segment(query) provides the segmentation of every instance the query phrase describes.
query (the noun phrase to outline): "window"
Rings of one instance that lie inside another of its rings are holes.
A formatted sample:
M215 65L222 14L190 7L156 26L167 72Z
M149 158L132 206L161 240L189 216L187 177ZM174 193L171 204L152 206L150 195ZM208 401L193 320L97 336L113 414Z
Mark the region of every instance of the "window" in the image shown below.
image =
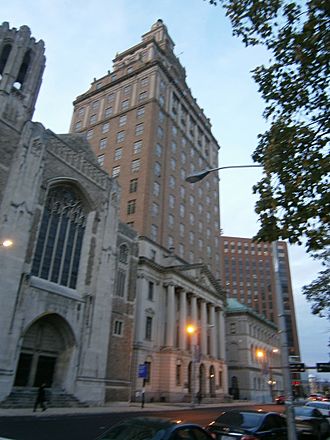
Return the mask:
M157 134L158 138L162 139L164 136L164 131L162 127L160 126L158 126L157 129Z
M148 94L146 91L141 93L140 92L139 99L140 102L146 100L148 95Z
M121 127L125 125L127 121L127 115L122 115L121 117L120 115L119 122L119 126Z
M95 114L94 114L92 115L91 115L90 119L90 123L93 124L95 124L97 120L97 118Z
M158 229L157 225L152 224L151 227L151 238L155 241L157 240L158 236Z
M179 99L173 92L172 99L172 112L173 114L177 114L178 110L179 103Z
M131 85L126 85L128 86L125 86L123 90L124 96L128 96L130 94L131 90Z
M125 137L125 131L120 131L122 132L118 132L117 135L117 143L122 142L124 141Z
M169 197L169 206L170 208L174 208L175 206L175 199L174 195L170 194Z
M92 138L93 137L93 133L94 133L93 129L91 129L87 131L86 136L86 137L88 140Z
M177 364L176 367L176 385L179 386L181 385L181 364Z
M145 339L151 341L152 337L152 317L147 316L146 318L145 327Z
M86 108L82 107L78 110L78 116L81 117L85 114L85 109Z
M148 300L153 301L154 293L154 283L150 281L149 280L148 287Z
M156 155L159 157L161 157L163 148L162 145L161 146L158 142L156 145Z
M113 108L111 107L109 107L105 109L105 117L107 117L111 116L113 112Z
M174 247L174 240L172 236L168 236L168 247L169 249Z
M102 130L101 128L102 133L104 133L108 132L110 127L110 123L108 121L106 124L105 122L102 126Z
M129 192L132 193L136 192L138 187L138 179L131 179L130 182L129 188Z
M80 130L82 125L81 121L77 121L79 122L76 122L75 127L75 131L79 131Z
M101 166L105 165L104 164L105 156L103 155L99 155L97 158L98 164Z
M159 177L161 174L161 166L159 162L155 162L154 167L154 174Z
M177 145L175 141L172 141L171 144L171 149L173 153L176 153L177 147Z
M67 185L61 185L50 189L48 193L42 218L34 257L31 271L32 275L36 276L67 287L74 289L77 281L81 250L84 235L87 212L82 198L76 189Z
M135 159L137 160L133 160L131 164L131 171L134 172L138 172L140 168L140 159Z
M176 160L173 158L171 158L170 161L170 165L172 170L174 171L176 168Z
M127 206L127 214L129 215L135 213L136 207L136 201L135 199L133 200L128 201Z
M133 145L133 154L137 154L141 152L142 146L142 141L140 140L138 141L136 141Z
M159 122L162 123L163 123L165 119L165 115L163 111L160 110L159 113Z
M180 216L183 217L184 217L185 213L185 206L182 204L180 204Z
M129 101L127 100L123 100L121 106L122 110L127 110L129 106Z
M125 287L126 274L124 270L119 269L117 273L116 283L116 287L115 292L116 296L120 297L124 297Z
M122 336L123 332L123 322L119 320L115 320L114 323L113 330L113 334L117 336Z
M143 107L139 107L141 108L138 108L136 113L136 117L139 119L143 117L145 113L145 108Z
M173 189L175 188L176 181L174 176L172 174L169 178L169 187Z
M157 197L159 196L160 192L160 185L159 183L155 181L153 185L153 195Z
M172 128L172 132L173 136L176 136L177 134L177 130L176 126L173 125Z
M152 205L151 209L152 213L152 215L157 217L159 214L159 205L155 202L153 202Z
M114 159L116 161L122 158L122 148L118 148L115 150L115 154Z
M163 95L160 95L159 98L159 102L162 107L164 106L165 100Z
M146 362L144 363L146 367L146 375L145 382L149 383L151 379L151 362Z
M114 168L113 166L112 173L112 177L114 178L118 176L119 176L120 172L120 166L115 166Z
M145 77L141 79L141 87L145 87L148 86L149 82L149 78L147 77Z
M175 218L173 214L169 214L168 219L169 226L172 227L174 226L174 222Z
M121 244L119 250L119 262L127 264L128 262L128 246L125 244Z
M107 98L108 102L113 102L115 97L115 94L114 93L110 93Z
M99 143L99 148L102 149L106 148L107 144L107 138L102 138Z
M97 100L96 102L95 100L92 104L92 108L93 110L97 110L99 107L99 101Z
M138 124L137 124L135 128L135 135L138 136L142 134L144 130L144 124L142 123Z

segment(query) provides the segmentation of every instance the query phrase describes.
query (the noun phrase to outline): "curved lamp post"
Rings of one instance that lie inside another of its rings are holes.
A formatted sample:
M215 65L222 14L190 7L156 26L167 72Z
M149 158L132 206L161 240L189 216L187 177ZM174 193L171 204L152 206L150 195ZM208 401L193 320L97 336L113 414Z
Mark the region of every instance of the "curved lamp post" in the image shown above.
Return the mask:
M277 245L276 241L272 241L272 258L275 281L275 288L278 314L279 318L278 324L280 336L282 370L283 374L284 392L286 397L288 436L289 440L297 440L294 415L292 403L292 393L290 367L289 361L287 332L285 319L284 308L283 295L279 272L279 262ZM189 176L185 180L190 183L194 183L199 181L206 177L209 173L225 169L246 168L251 168L262 167L262 165L250 164L252 165L237 165L223 166L216 168L207 169Z

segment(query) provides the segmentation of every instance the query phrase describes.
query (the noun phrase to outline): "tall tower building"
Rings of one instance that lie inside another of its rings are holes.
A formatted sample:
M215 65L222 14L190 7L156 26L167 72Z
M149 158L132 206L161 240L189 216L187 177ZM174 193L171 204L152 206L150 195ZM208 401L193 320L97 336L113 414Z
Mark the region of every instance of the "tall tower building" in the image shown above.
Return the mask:
M221 236L221 247L222 257L221 270L222 280L229 298L233 298L250 307L271 321L278 323L278 314L276 305L275 278L273 268L271 243L256 243L248 238ZM289 262L287 246L285 242L278 242L279 266L280 280L283 294L285 318L288 337L289 354L292 356L299 356L299 344L298 340L293 297Z
M190 263L205 262L218 279L220 266L219 201L218 178L216 173L200 184L191 185L185 181L186 176L197 170L217 167L219 146L211 131L210 121L199 106L186 83L186 73L174 52L174 44L162 20L158 20L142 38L141 42L116 56L113 62L113 70L103 77L93 81L89 90L76 98L70 131L85 134L98 158L99 163L113 176L117 178L121 188L120 219L132 227L142 236L146 236Z

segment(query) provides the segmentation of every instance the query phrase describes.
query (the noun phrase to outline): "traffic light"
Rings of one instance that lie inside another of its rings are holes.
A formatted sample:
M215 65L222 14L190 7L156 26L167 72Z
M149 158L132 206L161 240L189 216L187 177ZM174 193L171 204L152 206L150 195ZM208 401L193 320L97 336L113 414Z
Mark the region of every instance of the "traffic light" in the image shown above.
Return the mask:
M303 363L291 363L289 364L290 366L290 371L293 372L305 372L305 364Z
M330 362L326 363L317 363L316 365L318 373L319 372L330 372Z

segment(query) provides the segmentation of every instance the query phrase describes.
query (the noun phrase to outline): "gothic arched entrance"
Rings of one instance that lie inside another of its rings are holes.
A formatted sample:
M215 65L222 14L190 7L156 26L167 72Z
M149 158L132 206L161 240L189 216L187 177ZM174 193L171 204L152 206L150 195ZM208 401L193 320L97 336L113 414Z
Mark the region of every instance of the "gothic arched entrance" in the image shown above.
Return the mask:
M24 335L17 367L14 386L19 387L37 387L45 382L47 387L59 386L63 383L71 356L74 345L74 337L71 329L65 320L56 314L48 314L34 322L26 331Z

